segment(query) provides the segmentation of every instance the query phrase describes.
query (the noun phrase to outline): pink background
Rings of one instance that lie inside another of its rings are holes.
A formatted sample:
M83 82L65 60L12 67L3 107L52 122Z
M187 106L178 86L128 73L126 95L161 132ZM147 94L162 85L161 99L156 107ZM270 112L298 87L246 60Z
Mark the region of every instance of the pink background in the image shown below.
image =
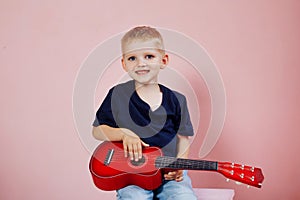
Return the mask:
M224 82L227 98L227 114L223 132L214 149L205 159L232 161L259 166L264 170L265 181L262 189L249 188L226 182L220 174L201 172L191 172L194 187L225 188L235 189L237 199L249 200L254 199L300 199L299 184L299 146L300 112L299 105L300 99L299 62L300 42L299 35L300 1L285 0L224 1L152 1L148 2L134 1L69 1L65 0L55 1L14 0L0 2L0 82L1 96L0 100L1 120L1 134L0 199L14 200L19 199L56 199L112 199L112 193L99 191L94 187L88 170L89 152L85 149L78 136L73 119L72 106L72 95L74 83L82 62L96 45L113 35L137 25L145 24L179 31L191 37L205 48L218 67ZM194 140L191 155L197 157L202 135Z

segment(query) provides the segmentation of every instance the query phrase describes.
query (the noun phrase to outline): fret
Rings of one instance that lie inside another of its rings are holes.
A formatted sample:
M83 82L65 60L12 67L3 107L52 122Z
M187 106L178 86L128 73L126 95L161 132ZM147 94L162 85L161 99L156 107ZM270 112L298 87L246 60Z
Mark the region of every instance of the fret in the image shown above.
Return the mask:
M163 156L160 156L162 157L158 157L155 162L155 166L158 168L180 169L199 170L217 170L217 167L218 163L213 161L198 160L186 159Z

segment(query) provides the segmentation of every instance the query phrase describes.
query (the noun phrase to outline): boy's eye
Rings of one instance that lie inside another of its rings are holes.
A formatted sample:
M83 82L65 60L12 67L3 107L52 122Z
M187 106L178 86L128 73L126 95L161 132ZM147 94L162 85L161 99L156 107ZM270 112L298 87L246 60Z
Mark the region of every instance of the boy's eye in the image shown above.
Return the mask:
M153 59L154 57L154 55L149 55L151 54L147 55L144 57L147 59Z
M128 58L128 61L135 61L137 59L133 56L132 56Z

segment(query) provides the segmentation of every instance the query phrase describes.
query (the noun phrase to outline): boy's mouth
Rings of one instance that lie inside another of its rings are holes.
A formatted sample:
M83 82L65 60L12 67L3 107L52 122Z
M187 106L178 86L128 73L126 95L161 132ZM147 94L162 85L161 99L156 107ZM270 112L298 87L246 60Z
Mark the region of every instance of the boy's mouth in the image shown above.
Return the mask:
M138 70L134 72L139 75L143 75L149 73L150 70Z

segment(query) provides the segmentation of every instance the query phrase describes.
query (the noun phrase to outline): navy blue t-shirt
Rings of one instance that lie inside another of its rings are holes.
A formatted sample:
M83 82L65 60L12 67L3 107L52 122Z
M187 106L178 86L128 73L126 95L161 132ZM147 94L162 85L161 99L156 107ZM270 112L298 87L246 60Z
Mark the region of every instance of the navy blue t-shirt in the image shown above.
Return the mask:
M128 82L120 84L110 89L106 97L102 103L96 114L96 118L92 126L107 125L116 128L125 128L129 129L139 136L143 141L151 146L155 146L160 147L166 156L177 156L177 139L176 135L179 134L185 136L191 136L194 134L187 106L186 99L183 95L177 92L173 91L162 85L159 86L163 96L161 105L155 110L151 110L150 106L139 97L135 90L135 86L134 81L128 81Z

